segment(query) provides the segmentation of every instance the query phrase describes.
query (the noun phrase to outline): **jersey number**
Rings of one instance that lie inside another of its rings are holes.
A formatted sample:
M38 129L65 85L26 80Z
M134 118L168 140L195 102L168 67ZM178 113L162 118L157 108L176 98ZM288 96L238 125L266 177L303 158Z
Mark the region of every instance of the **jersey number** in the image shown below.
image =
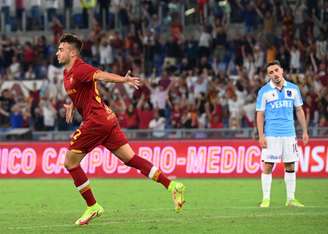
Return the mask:
M74 134L73 133L72 139L70 143L71 145L74 144L77 139L78 139L81 134L81 130L79 129L77 129Z

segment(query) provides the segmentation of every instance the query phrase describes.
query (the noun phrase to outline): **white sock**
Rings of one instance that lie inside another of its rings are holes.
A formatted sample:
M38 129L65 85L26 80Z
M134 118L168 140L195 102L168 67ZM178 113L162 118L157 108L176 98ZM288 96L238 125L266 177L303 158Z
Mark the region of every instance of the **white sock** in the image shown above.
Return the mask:
M263 199L270 199L271 184L272 180L272 174L270 173L271 174L266 174L262 173L261 175L262 189L263 195Z
M286 186L287 198L288 201L293 199L295 198L296 180L296 173L294 172L285 172L284 177L285 182Z

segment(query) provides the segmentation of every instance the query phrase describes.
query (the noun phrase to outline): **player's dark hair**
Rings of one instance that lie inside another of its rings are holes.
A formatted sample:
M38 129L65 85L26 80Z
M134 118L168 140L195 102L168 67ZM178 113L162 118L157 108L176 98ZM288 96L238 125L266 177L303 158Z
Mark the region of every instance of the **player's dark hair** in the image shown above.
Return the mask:
M281 67L282 67L279 61L278 60L274 60L266 64L265 68L265 72L267 72L267 70L270 66L277 65Z
M65 34L60 38L59 43L63 43L65 42L71 45L75 48L80 52L82 48L83 44L82 40L75 35L73 34L67 34L69 33Z

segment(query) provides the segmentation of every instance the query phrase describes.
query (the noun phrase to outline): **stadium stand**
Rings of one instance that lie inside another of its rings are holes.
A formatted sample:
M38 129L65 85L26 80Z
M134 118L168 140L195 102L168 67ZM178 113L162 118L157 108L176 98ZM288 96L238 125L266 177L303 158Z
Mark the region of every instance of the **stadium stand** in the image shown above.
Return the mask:
M132 69L134 75L142 77L143 86L138 90L134 90L127 86L98 83L103 100L108 103L118 116L121 126L127 130L131 139L135 136L142 137L144 132L149 137L191 137L227 136L249 137L254 135L255 115L255 99L257 90L267 81L263 69L265 63L278 58L287 72L289 80L297 83L301 88L306 116L312 135L327 135L328 119L328 0L317 1L259 0L255 1L239 0L222 1L212 0L186 1L180 0L163 1L157 0L129 1L123 0L102 1L16 0L13 6L10 1L1 1L0 76L0 125L3 138L9 129L25 128L32 130L35 138L42 139L65 139L69 136L68 131L74 129L79 125L81 118L77 113L71 126L65 124L65 116L63 104L69 102L63 91L63 69L58 65L55 54L59 37L66 31L73 31L84 38L83 58L89 62L108 71L124 75L128 69ZM214 133L213 129L221 129Z

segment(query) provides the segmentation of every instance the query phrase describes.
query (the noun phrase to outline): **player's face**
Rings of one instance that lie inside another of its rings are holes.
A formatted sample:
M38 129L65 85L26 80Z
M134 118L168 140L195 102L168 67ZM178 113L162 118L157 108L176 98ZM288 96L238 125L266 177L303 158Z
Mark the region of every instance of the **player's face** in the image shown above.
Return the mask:
M267 68L267 73L270 79L276 84L280 84L283 80L283 69L278 65L272 65Z
M72 46L65 42L61 43L60 44L57 51L56 55L59 63L64 65L69 64L72 52Z

